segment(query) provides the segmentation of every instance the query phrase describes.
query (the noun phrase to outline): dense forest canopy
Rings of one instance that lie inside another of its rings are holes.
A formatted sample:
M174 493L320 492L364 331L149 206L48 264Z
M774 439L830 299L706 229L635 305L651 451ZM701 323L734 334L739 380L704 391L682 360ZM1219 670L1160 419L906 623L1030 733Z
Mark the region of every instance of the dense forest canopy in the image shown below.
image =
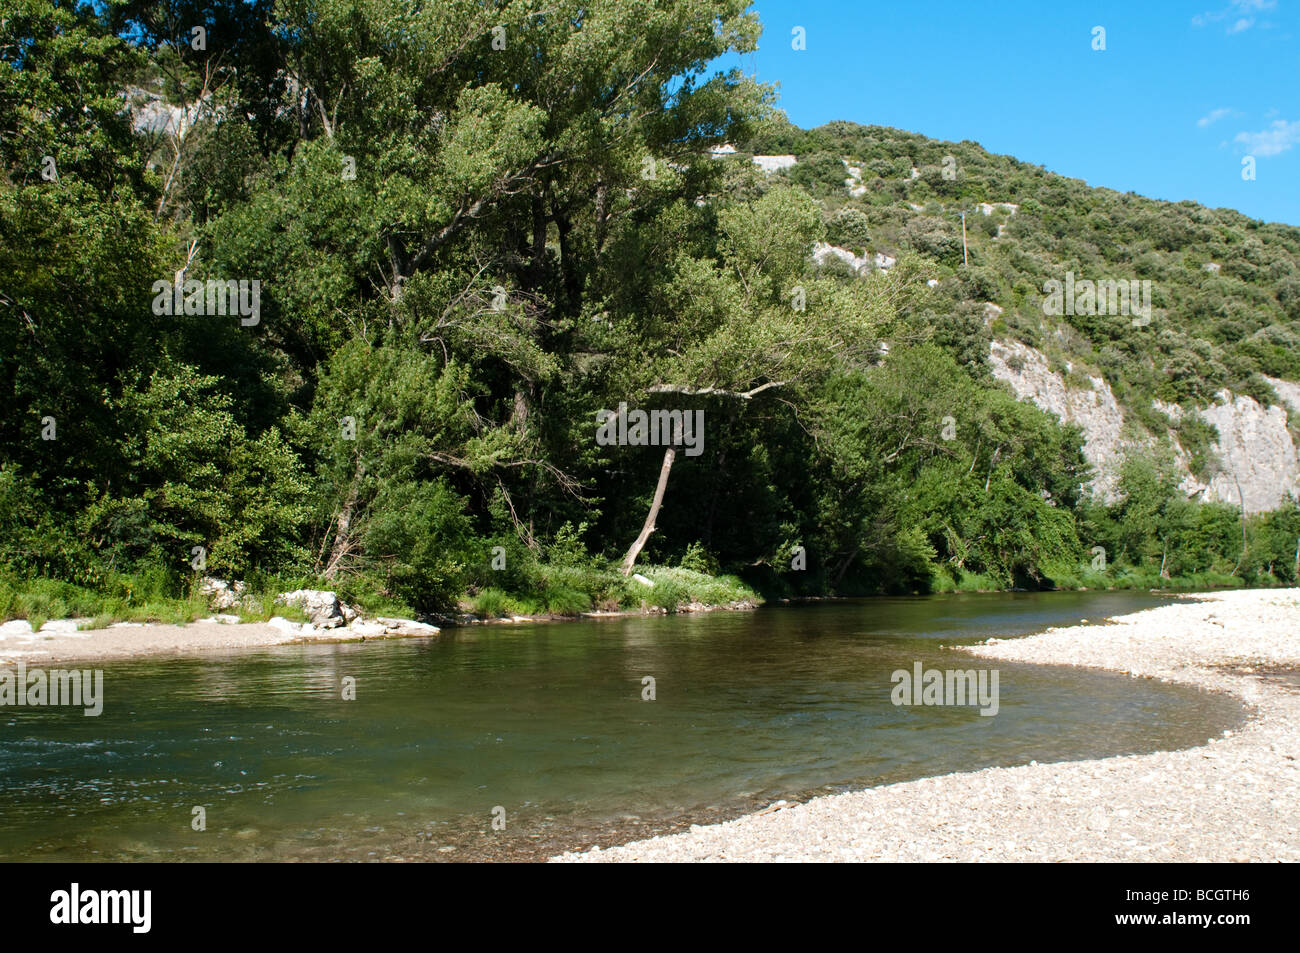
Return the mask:
M767 593L918 591L966 586L1115 584L1165 573L1202 581L1295 582L1300 516L1294 505L1245 521L1233 506L1189 502L1162 453L1126 461L1118 503L1091 499L1078 431L1016 398L986 367L990 339L1012 336L1102 375L1153 433L1165 425L1151 401L1205 403L1223 388L1277 402L1265 375L1300 380L1300 229L1098 189L980 149L841 121L806 132L784 121L771 88L711 65L726 52L754 50L761 26L743 0L516 0L216 0L6 1L0 27L0 387L0 572L18 588L39 579L92 591L183 590L203 575L321 583L365 599L443 612L467 597L486 609L513 594L559 612L647 598L616 569L642 564L738 575ZM1147 326L1086 314L1046 316L1043 286L1066 273L1151 280L1154 316ZM622 406L704 416L699 454L675 456L661 445L597 442L599 413ZM821 241L892 263L860 273L811 254ZM798 163L769 175L748 155L788 153ZM695 596L664 581L651 598L665 606ZM1215 436L1186 423L1179 436L1202 448Z

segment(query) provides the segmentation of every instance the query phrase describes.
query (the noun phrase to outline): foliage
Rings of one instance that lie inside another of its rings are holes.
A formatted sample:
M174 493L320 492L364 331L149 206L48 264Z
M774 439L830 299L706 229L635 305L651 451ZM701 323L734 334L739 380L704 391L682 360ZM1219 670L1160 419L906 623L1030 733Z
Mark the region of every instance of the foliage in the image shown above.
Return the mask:
M0 380L8 399L0 427L0 614L191 617L198 546L210 572L254 580L260 593L311 581L375 611L533 613L756 600L755 589L784 594L1128 583L1183 580L1295 583L1296 507L1254 517L1186 500L1167 460L1134 458L1123 473L1121 502L1109 509L1086 497L1079 433L1016 398L985 369L991 336L1014 336L1105 377L1133 416L1161 437L1169 422L1152 401L1207 402L1222 388L1276 400L1263 375L1300 378L1300 231L1217 210L1100 190L964 143L842 122L800 131L772 109L775 91L714 63L756 48L759 24L743 0L407 4L404 0L120 0L100 5L14 0L0 28ZM700 453L678 453L642 569L655 586L628 581L613 566L646 519L664 448L596 443L595 412L622 405L704 414ZM1107 315L1044 315L1043 283L1066 273L1153 282L1153 322L1145 327ZM154 284L179 280L260 281L261 316L154 313ZM1199 475L1213 472L1213 429L1184 413L1175 433ZM897 262L865 273L810 261L820 240ZM793 168L767 176L749 162L751 153L796 154ZM196 51L175 24L206 24L210 48ZM1087 561L1092 546L1104 546L1112 568L1100 575ZM860 196L846 189L846 163L862 168ZM729 141L741 152L720 161L709 150Z

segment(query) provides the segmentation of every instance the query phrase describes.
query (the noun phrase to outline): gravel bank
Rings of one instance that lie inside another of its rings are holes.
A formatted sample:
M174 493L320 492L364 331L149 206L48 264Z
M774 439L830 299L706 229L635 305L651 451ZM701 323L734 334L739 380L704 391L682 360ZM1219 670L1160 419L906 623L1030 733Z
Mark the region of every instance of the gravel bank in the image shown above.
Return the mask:
M231 624L197 622L186 625L150 624L56 633L44 632L21 635L9 635L0 640L0 669L23 660L31 667L53 662L117 659L148 656L185 655L215 651L316 642L355 641L359 637L346 628L323 630L306 637L260 623Z
M1235 694L1253 708L1248 725L1198 748L1147 755L980 770L818 798L804 804L612 848L551 858L563 862L674 861L1300 861L1300 641L1300 589L1222 592L1113 619L1107 624L1050 629L1040 635L955 649L989 659L1105 668Z

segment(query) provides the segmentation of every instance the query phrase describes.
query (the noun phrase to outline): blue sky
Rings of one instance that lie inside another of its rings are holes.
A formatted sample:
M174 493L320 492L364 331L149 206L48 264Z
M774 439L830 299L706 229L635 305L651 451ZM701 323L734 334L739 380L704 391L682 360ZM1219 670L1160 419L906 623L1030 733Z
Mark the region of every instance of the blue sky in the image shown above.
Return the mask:
M1109 2L923 0L883 3L758 0L754 5L765 27L758 52L738 58L744 71L780 86L780 105L795 124L807 129L835 118L896 127L940 139L976 141L989 151L1009 155L1094 185L1170 200L1191 199L1212 207L1230 207L1254 218L1300 225L1300 0L1129 0ZM1255 156L1256 180L1242 180L1242 158ZM806 50L792 50L792 29L805 28ZM1105 27L1105 51L1092 49L1096 26Z

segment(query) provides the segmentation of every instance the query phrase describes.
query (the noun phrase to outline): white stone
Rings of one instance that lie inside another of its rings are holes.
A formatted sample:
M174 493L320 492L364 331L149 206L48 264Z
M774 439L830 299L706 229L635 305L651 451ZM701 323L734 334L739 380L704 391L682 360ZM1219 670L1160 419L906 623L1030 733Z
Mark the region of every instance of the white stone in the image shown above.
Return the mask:
M436 635L441 631L438 627L413 620L381 617L377 617L376 621L383 626L391 634L414 636L419 635Z
M39 631L43 633L74 633L78 631L79 626L77 620L69 619L65 620L52 620L48 621L42 625Z
M766 173L772 173L784 169L792 167L798 163L795 155L754 155L751 160Z
M336 593L332 591L303 589L280 594L275 602L302 608L312 623L320 628L332 628L343 626L346 622L340 601Z
M836 257L850 265L857 272L861 272L869 266L869 259L865 257L858 257L848 250L841 247L822 242L814 244L812 256L817 265L823 265L831 257Z
M232 608L240 602L245 589L245 584L241 581L237 581L232 584L215 577L205 577L200 584L200 593L208 597L209 606L218 610Z

